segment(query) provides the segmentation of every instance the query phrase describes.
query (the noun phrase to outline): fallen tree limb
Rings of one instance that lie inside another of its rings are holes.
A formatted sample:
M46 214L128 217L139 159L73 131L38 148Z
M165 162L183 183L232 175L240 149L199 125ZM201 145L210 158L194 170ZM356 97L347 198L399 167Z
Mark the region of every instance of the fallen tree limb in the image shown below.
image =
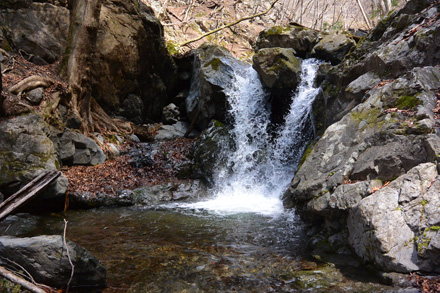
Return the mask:
M24 288L32 292L37 293L46 293L46 291L42 289L28 281L22 278L17 276L5 268L0 266L0 276L1 276L15 283L20 285Z
M279 0L274 0L271 4L268 9L260 13L245 17L242 18L233 22L222 26L218 28L208 32L198 37L180 44L180 46L185 46L189 44L197 41L206 37L210 35L218 32L226 28L236 25L241 22L243 21L252 19L257 17L262 16L268 13Z
M21 189L0 204L0 221L6 217L15 210L22 206L28 201L37 195L47 187L51 183L62 174L58 171L51 171L49 172L41 174L35 178Z
M17 94L34 89L38 87L49 87L53 82L51 79L40 76L34 75L23 80L9 89L10 93Z

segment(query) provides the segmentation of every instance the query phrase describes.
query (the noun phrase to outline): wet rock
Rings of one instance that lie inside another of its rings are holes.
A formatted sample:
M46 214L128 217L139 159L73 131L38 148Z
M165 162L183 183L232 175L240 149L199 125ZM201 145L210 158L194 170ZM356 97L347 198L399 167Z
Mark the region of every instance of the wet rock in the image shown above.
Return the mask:
M313 48L311 55L312 57L328 61L333 65L341 63L345 56L356 44L350 34L335 32L337 31L333 31L323 37Z
M195 199L204 197L208 194L205 187L199 180L196 180L185 183L171 183L164 185L147 186L135 189L132 196L135 204L145 205L149 205L172 201L191 199Z
M106 157L104 153L94 141L77 132L67 129L64 132L60 133L56 136L52 137L52 139L57 146L58 150L59 156L63 164L70 166L75 165L95 165L103 163L106 159Z
M0 25L12 33L10 35L12 43L15 47L22 50L28 54L30 61L43 65L57 61L64 52L69 24L69 11L65 8L46 3L33 3L30 1L20 1L8 0L4 3L0 4L0 8L4 5L8 6L12 5L13 10L9 9L0 10ZM28 2L31 2L30 6Z
M284 48L290 48L295 51L295 55L302 58L308 58L313 48L321 39L321 33L312 29L293 25L288 26L275 26L265 30L260 33L256 45L256 50L264 48L273 48L277 47Z
M234 66L246 66L243 62L236 59L225 48L206 43L194 51L193 73L190 91L185 101L187 114L191 122L197 118L196 125L201 130L205 129L213 118L220 121L225 121L227 113L227 109L228 105L225 93L225 89L229 88L232 80L234 80Z
M204 184L197 180L188 181L140 187L133 190L123 190L118 193L118 196L110 196L101 193L97 194L83 193L74 195L69 198L71 208L77 208L86 209L102 207L130 206L133 205L150 205L181 200L202 198L208 194Z
M187 122L179 121L172 125L162 125L157 132L157 135L155 136L155 140L169 140L177 138L183 138L188 129L189 125ZM188 137L191 138L197 137L199 134L199 132L195 130L192 130Z
M54 146L48 136L50 135L49 129L42 117L36 114L32 114L5 120L0 123L0 189L6 195L10 195L18 190L27 183L43 172L51 170L56 170L59 165ZM51 185L54 186L58 184L63 185L64 177L60 177ZM64 197L64 193L56 193L55 196ZM62 192L62 188L55 188L55 190Z
M34 105L39 105L41 102L44 96L44 88L40 88L42 87L31 90L27 94L26 92L25 98Z
M203 131L199 138L192 148L191 153L191 157L194 161L194 172L193 176L197 178L203 178L208 182L212 182L215 172L221 165L225 164L227 159L224 148L228 148L229 149L233 147L233 141L230 135L229 131L225 125L218 121L213 120L205 131Z
M131 94L121 103L120 115L121 115L133 122L137 124L142 124L143 119L142 117L144 106L141 98L135 95Z
M162 121L164 124L173 124L179 121L180 119L180 113L179 108L174 104L172 103L167 106L163 108L163 112Z
M425 163L417 166L395 180L386 187L363 199L358 206L352 209L348 218L349 241L356 253L365 261L369 261L386 270L405 273L416 271L439 272L440 251L437 246L440 238L440 217L438 210L440 203L438 196L440 189L440 182L435 164Z
M0 263L5 266L12 265L3 258L9 259L22 267L31 275L36 282L59 288L65 287L69 281L72 268L69 261L66 248L64 245L62 236L56 235L51 236L40 236L29 238L17 238L9 236L4 236L0 237L0 255L3 257ZM71 285L73 287L97 287L102 288L106 286L106 269L90 252L68 240L67 241L70 257L75 269Z

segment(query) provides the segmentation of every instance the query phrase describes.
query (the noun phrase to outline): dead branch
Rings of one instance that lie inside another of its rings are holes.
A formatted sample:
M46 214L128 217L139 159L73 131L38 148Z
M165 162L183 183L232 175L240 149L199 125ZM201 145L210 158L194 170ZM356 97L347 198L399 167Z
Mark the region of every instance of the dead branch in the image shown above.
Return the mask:
M10 88L10 92L14 94L18 94L24 92L29 91L38 87L49 87L53 82L51 79L40 76L34 75L23 80Z
M268 9L260 13L245 17L233 22L222 26L218 28L208 32L194 39L185 42L180 45L180 46L184 46L202 39L210 35L218 32L226 28L236 25L241 22L247 20L262 16L268 13L279 0L274 0L271 4Z
M74 272L74 264L73 264L71 259L69 250L66 239L66 233L68 220L64 219L65 224L64 228L63 241L66 248L68 259L71 266L72 267L70 279L69 279L66 290L66 293L68 293L71 282L73 278Z
M47 292L37 286L26 280L22 278L17 276L5 268L0 266L0 275L5 278L15 283L20 285L24 288L32 292L37 293L45 293Z
M368 29L371 29L371 25L362 5L360 1L361 0L356 0L359 7L361 11L363 17Z

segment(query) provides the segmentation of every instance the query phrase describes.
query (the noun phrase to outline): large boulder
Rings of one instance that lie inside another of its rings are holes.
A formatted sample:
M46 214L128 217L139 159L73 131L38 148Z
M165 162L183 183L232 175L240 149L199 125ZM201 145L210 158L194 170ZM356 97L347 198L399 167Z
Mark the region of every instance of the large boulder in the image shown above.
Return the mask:
M64 52L69 25L69 11L65 8L46 3L32 3L32 1L15 1L9 0L4 3L0 4L0 9L5 5L12 9L6 9L0 10L0 27L7 31L9 39L14 47L27 54L31 61L40 65L56 62Z
M322 33L318 31L297 25L291 25L287 26L275 26L260 32L256 45L256 50L267 48L281 47L282 48L290 48L295 51L295 55L302 58L306 58L310 57L311 52L314 46L320 41Z
M55 170L60 166L53 143L49 137L50 135L48 125L43 121L42 117L36 114L21 116L11 119L3 121L0 125L0 191L6 195L10 195L43 172ZM49 198L57 198L64 202L64 197L67 187L67 179L62 175L53 183L50 186L46 193Z
M367 262L373 263L384 270L407 273L415 271L419 271L440 273L440 197L440 182L436 165L431 163L425 163L411 169L408 173L401 176L382 189L367 197L351 210L348 219L349 242L358 256Z
M299 75L301 71L301 62L294 56L295 52L293 49L279 48L265 48L257 51L253 58L253 67L260 75L263 85L271 89L287 89L291 90L295 89L299 82Z
M74 266L74 272L70 287L93 287L104 288L106 285L106 269L90 252L67 239L67 248L64 244L62 235L53 235L51 236L40 236L28 238L18 238L10 236L4 236L0 237L0 255L2 256L0 263L4 266L10 266L19 265L29 273L36 282L59 288L65 288L70 280L72 268L70 261L71 260Z
M234 70L237 66L247 66L241 61L235 59L229 51L219 46L207 43L203 43L199 48L194 51L193 72L190 91L185 101L187 113L191 121L197 119L196 126L201 129L205 129L210 121L214 119L225 122L227 113L228 105L225 90L229 88L235 77Z
M264 86L271 89L271 99L272 119L274 123L282 122L285 115L288 110L292 100L291 97L292 93L296 88L300 81L301 67L301 63L295 56L295 50L288 48L277 48L265 48L257 51L253 58L253 67L258 73Z
M163 107L169 104L168 95L172 88L176 73L176 66L167 51L164 40L162 26L150 8L141 3L139 8L139 1L105 0L102 6L100 16L100 25L97 37L94 71L95 80L93 89L100 104L107 110L117 112L121 104L133 94L140 97L143 102L143 119L160 121ZM120 113L137 122L139 116L136 112L135 118L130 111L124 111Z
M356 44L351 35L347 33L343 33L335 31L331 31L331 32L323 37L313 48L311 55L312 57L331 62L333 66L334 65L339 64L344 58L347 54Z

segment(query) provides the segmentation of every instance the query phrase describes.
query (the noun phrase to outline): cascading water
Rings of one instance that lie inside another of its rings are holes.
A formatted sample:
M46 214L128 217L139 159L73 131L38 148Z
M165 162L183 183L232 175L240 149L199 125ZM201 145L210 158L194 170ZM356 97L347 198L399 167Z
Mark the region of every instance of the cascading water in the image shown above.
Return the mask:
M244 67L240 66L235 69L235 81L233 86L226 92L231 106L230 114L234 122L232 133L235 144L234 150L229 150L226 167L219 171L216 180L215 197L209 200L185 205L188 207L212 210L222 213L253 212L268 215L276 215L284 212L280 196L288 186L296 169L306 141L311 138L305 135L305 128L310 115L313 101L319 90L313 87L314 81L319 63L316 59L308 59L303 61L301 79L298 89L292 97L290 109L282 125L277 132L273 140L268 133L268 127L270 123L270 113L267 107L268 94L264 90L257 73L251 66Z

